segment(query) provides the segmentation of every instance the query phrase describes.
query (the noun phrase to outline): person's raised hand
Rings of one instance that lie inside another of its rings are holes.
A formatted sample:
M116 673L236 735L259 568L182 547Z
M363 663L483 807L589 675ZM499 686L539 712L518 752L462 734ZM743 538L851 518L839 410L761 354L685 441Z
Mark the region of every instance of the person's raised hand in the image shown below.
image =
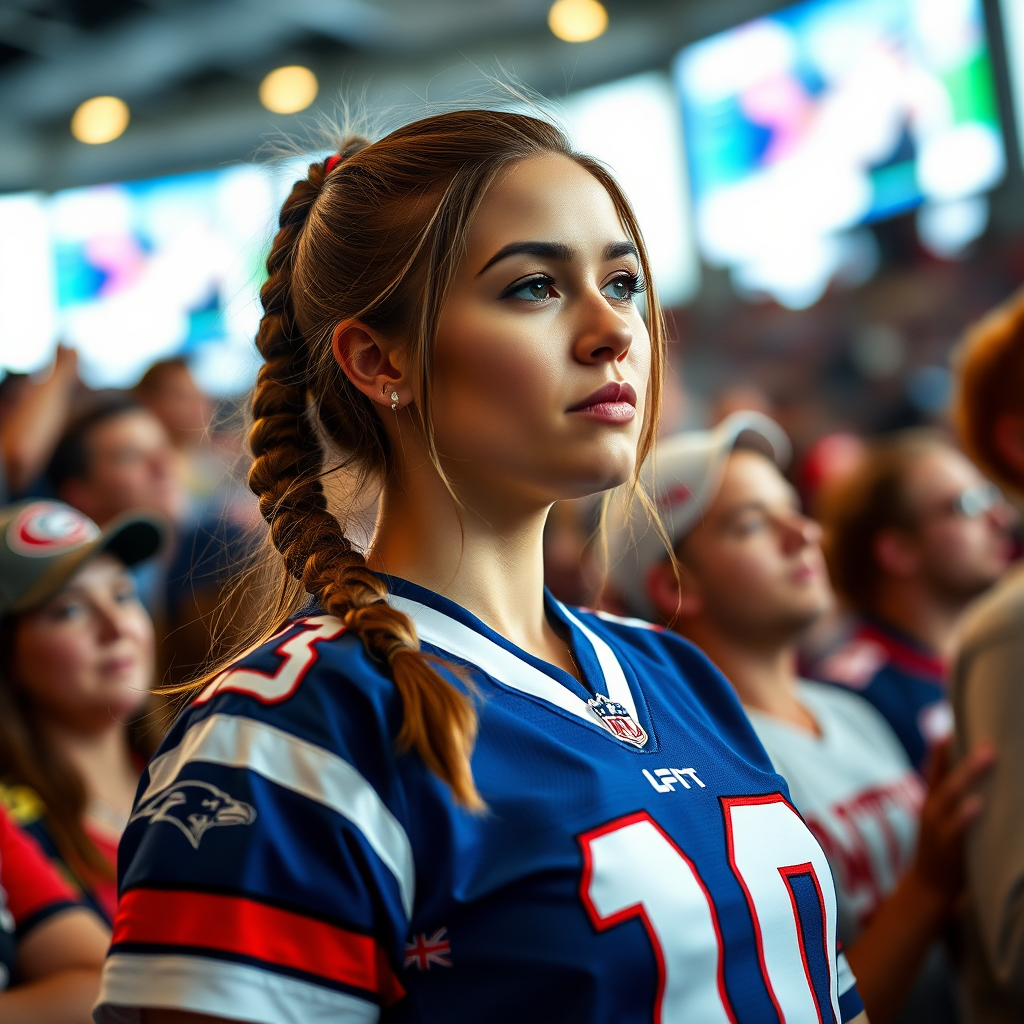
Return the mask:
M925 885L951 905L958 897L964 887L964 842L967 829L983 810L983 800L976 790L995 764L996 757L995 748L988 742L980 744L954 767L950 767L950 740L934 747L927 771L928 792L922 808L916 857L912 870Z
M60 344L56 350L53 367L54 374L69 380L77 380L78 374L78 353L76 349Z

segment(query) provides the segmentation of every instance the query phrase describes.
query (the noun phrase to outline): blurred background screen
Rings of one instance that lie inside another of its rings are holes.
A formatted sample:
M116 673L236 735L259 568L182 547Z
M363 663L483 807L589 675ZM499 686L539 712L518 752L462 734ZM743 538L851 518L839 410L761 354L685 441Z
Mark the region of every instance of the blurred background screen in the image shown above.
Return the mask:
M276 213L307 157L265 158L281 138L320 158L315 127L352 100L384 127L460 101L485 99L496 78L508 77L564 124L578 147L608 165L632 201L649 247L656 283L672 324L676 393L667 406L666 429L715 419L721 395L735 388L785 419L794 436L812 439L830 426L871 429L930 418L946 396L948 353L965 323L1020 282L1024 265L1024 0L810 0L790 6L771 0L568 0L477 3L472 0L352 0L342 5L224 0L168 6L152 0L20 0L0 18L0 374L44 371L61 341L77 351L80 377L90 388L131 387L153 361L181 355L211 398L237 399L254 381L260 288Z
M19 338L18 344L2 350L5 369L34 372L51 360L58 339L78 350L83 382L94 388L132 386L155 359L186 355L199 384L211 395L225 398L250 387L258 364L252 341L260 319L258 292L277 212L293 179L304 173L305 161L297 158L264 165L238 165L220 170L59 191L53 194L27 193L0 196L0 234L10 245L0 267L0 337ZM699 284L699 267L690 226L686 167L678 105L669 75L653 71L569 95L551 111L566 124L577 145L609 166L632 198L648 244L663 303L676 306L692 298Z
M703 256L714 265L729 267L740 287L764 290L786 305L803 308L821 296L835 271L858 256L858 240L851 228L920 206L924 240L941 250L946 240L961 245L985 228L985 203L977 197L1003 179L1006 163L980 0L810 0L685 47L675 64L688 146L698 238Z
M32 193L0 197L0 236L14 243L0 277L0 329L6 337L18 337L19 345L3 352L7 369L32 372L51 359L58 338L78 350L83 381L93 388L131 386L154 360L179 355L188 356L200 385L218 397L245 390L252 382L256 360L252 342L259 320L258 293L274 215L284 196L281 166L273 172L249 164L221 170L66 190L47 196Z

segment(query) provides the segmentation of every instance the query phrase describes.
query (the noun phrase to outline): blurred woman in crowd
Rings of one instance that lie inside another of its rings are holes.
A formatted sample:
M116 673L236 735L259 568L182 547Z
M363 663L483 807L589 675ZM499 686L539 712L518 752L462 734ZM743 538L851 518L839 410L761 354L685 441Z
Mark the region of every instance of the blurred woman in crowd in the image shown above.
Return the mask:
M968 848L967 983L968 1021L990 1024L1024 1020L1024 784L1024 569L1018 566L970 613L962 629L951 675L951 693L960 748L965 749L985 739L994 743L1000 756L986 795L986 807L971 836ZM983 471L1001 484L1019 505L1024 494L1024 293L1018 292L1010 301L981 321L968 335L960 354L955 418L962 444Z
M36 842L22 831L0 809L0 1018L7 1024L84 1024L91 1020L91 1008L98 993L100 970L110 934L93 912L79 904L72 890L56 871Z
M151 620L140 603L128 568L156 554L164 536L158 521L139 515L119 519L103 533L92 521L63 503L37 500L0 510L0 797L14 819L28 830L80 891L84 902L110 922L117 904L115 871L118 840L129 816L139 772L157 737L141 723L154 670L154 634Z

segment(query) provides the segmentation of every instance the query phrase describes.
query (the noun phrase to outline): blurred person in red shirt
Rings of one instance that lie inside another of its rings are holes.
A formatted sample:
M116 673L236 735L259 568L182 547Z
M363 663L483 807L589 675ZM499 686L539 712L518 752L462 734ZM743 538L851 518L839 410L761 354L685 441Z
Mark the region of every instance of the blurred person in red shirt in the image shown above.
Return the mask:
M32 835L80 893L83 901L109 923L116 907L116 861L118 841L129 816L141 767L159 739L145 717L154 670L154 634L152 622L139 600L129 568L157 554L165 534L160 521L141 513L120 517L104 531L76 510L57 501L28 501L0 509L0 804Z
M1014 516L999 493L958 450L937 434L910 430L873 443L857 467L821 496L820 512L825 531L825 551L833 584L856 619L851 639L812 668L813 677L850 688L870 701L890 723L915 766L922 771L931 747L951 734L952 717L946 695L945 675L956 626L968 605L997 581L1008 564L1012 549L1009 531Z
M1024 1020L1024 726L1024 566L1017 566L968 614L960 632L950 680L959 748L987 740L995 745L999 759L986 791L986 805L968 844L969 909L966 915L967 1021L1002 1024ZM1024 499L1024 292L1019 292L969 331L957 356L954 418L962 444L980 468L1005 489L1019 507Z
M110 935L95 914L79 903L74 892L62 878L35 841L15 825L0 808L0 1019L6 1024L88 1024L99 989L100 973Z

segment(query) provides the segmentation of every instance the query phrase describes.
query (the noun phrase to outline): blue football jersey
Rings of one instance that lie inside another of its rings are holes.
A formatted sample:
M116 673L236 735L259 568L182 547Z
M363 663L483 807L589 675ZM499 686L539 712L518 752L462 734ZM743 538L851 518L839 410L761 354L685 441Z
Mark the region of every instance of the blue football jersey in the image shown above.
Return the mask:
M877 619L864 619L859 622L850 639L811 670L810 674L816 679L855 690L878 710L888 722L904 747L912 764L923 773L932 746L950 736L953 731L953 713L947 698L944 663L940 657L894 627Z
M184 711L145 773L119 855L120 904L96 1019L103 1024L138 1022L137 1006L170 1007L265 1024L432 1022L439 1024L783 1024L841 1024L863 1008L836 940L836 897L826 857L797 813L726 680L692 644L646 624L567 608L548 597L548 610L567 632L583 682L515 647L462 608L415 585L389 578L390 601L413 619L424 650L444 658L452 685L474 687L481 723L472 763L486 813L462 810L416 754L395 749L403 709L394 684L336 618L306 613L219 676Z

